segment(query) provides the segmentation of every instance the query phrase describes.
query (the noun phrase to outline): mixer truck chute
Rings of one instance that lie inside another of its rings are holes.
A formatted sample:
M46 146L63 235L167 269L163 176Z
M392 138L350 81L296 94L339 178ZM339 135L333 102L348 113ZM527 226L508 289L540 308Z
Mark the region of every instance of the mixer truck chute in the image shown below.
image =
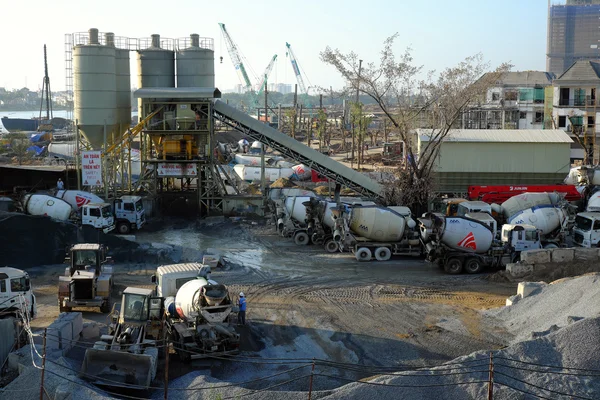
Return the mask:
M80 372L80 376L98 385L116 386L120 383L127 387L136 386L140 389L149 388L156 375L159 351L156 341L163 339L164 299L153 297L153 289L127 287L123 292L121 303L116 303L110 316L111 320L108 331L108 335L102 335L101 341L96 342L93 348L87 350Z

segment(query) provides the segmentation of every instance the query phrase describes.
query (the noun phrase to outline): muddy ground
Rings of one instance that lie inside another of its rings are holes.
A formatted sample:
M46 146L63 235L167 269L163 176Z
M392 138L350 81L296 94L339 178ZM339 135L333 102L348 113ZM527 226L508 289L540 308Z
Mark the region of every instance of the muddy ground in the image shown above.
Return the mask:
M165 229L139 232L135 240L142 243L153 242L175 246L174 260L201 261L202 254L210 247L220 250L227 261L225 270L214 270L212 278L227 285L234 294L244 291L248 300L247 326L238 328L243 337L242 355L260 358L313 358L375 366L405 365L420 366L437 364L480 349L498 348L503 345L489 329L483 330L478 310L504 305L505 299L516 292L516 283L495 282L485 279L487 274L450 276L416 258L399 258L386 262L358 263L351 254L327 254L318 246L297 247L290 239L281 238L263 221L226 222L207 222L171 221L165 224ZM33 322L33 328L40 329L51 323L58 315L56 282L65 265L48 265L28 269L32 277L38 302L38 317ZM220 360L205 372L216 378L232 382L251 380L285 368L281 365L261 364ZM128 286L149 286L157 264L124 264L115 260L116 288L112 301L118 301L118 291ZM184 366L172 356L169 376L177 377L193 369L206 367L205 363ZM94 309L73 309L82 312L86 321L106 322L106 315ZM329 389L342 385L341 381L319 379L314 389ZM339 375L357 378L353 371L335 371ZM286 389L306 390L305 386L297 387L287 385ZM82 356L81 351L71 356L78 358ZM275 379L285 380L285 374Z

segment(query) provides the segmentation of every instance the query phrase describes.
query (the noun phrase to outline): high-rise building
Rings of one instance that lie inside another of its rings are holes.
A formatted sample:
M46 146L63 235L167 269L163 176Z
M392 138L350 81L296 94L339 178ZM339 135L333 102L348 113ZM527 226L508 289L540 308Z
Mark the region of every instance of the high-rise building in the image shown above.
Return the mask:
M547 60L546 71L560 75L565 71L575 62L579 60L600 60L600 0L567 0L561 4L548 4Z

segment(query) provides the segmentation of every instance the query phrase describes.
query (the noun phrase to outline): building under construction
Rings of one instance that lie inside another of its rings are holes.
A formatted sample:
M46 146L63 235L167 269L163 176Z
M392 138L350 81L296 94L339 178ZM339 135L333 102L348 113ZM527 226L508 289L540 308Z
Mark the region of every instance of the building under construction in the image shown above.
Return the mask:
M547 56L546 71L559 75L565 71L575 62L579 60L600 60L600 0L568 0L559 4L548 5Z

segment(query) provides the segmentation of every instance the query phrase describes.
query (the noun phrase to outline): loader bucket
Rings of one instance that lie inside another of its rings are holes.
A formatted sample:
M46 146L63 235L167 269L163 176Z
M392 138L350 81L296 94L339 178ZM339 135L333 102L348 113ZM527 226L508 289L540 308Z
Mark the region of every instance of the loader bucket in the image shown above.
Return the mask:
M157 359L152 356L155 354L135 354L126 352L94 349L87 349L85 356L80 372L80 377L99 385L119 386L119 384L126 386L132 385L137 386L142 390L149 387L156 373L157 363ZM157 357L158 352L155 352Z

